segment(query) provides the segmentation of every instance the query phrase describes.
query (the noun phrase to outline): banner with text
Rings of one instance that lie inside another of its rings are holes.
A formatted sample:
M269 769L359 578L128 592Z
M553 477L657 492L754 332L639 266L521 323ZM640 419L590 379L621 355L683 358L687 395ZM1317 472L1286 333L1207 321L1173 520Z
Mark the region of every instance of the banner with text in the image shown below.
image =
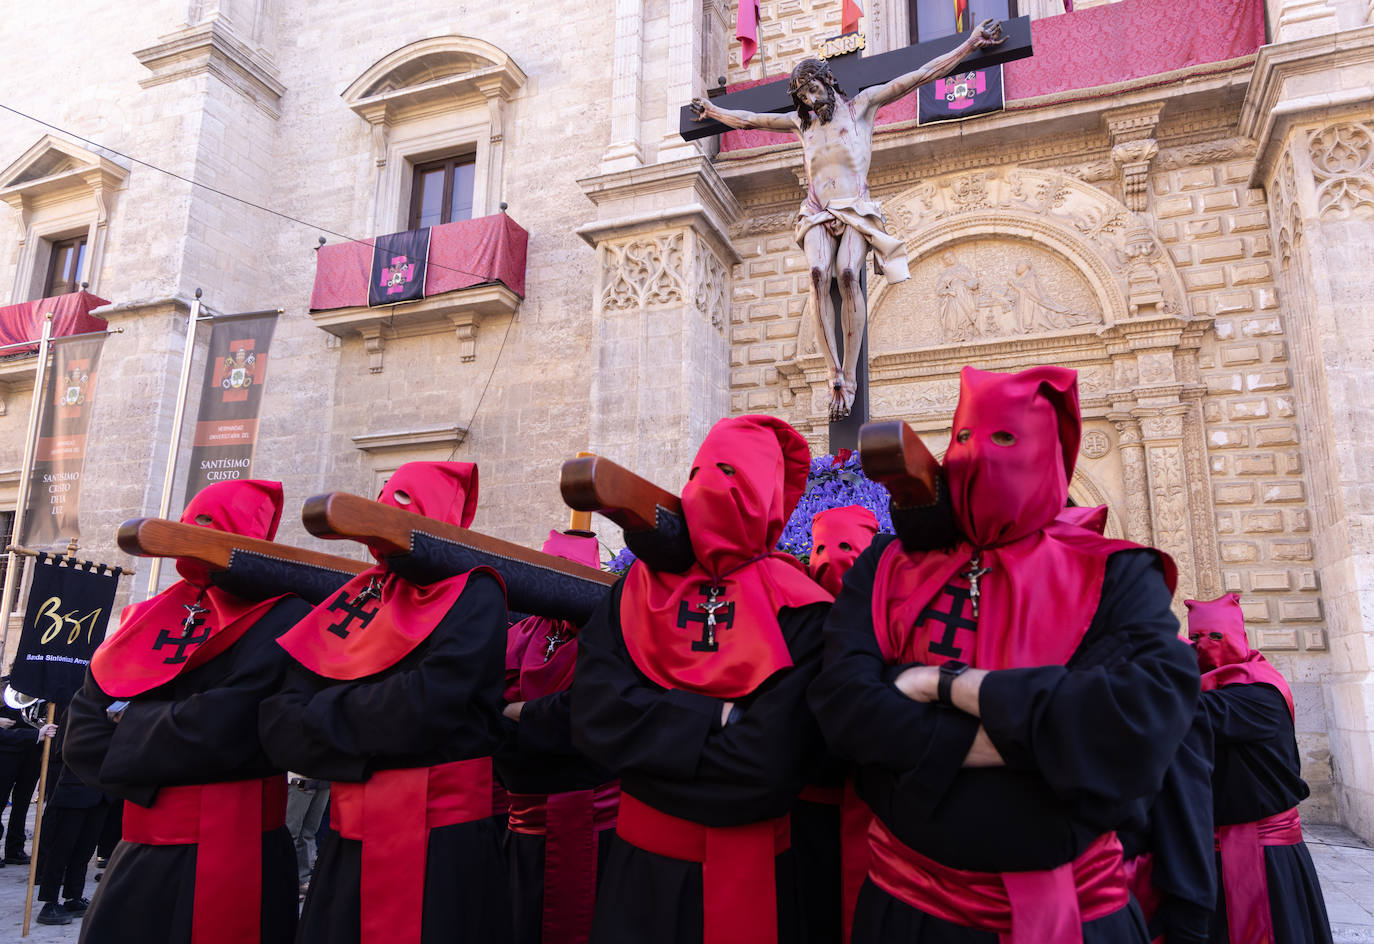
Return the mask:
M80 537L78 518L89 422L94 400L100 355L106 334L68 340L54 338L52 362L44 384L40 406L39 435L30 483L23 527L18 543L29 546L46 546Z
M9 684L19 692L54 702L63 707L80 688L93 653L104 638L118 583L118 571L87 561L68 562L62 558L41 554L34 569L17 652Z
M253 454L256 443L259 414L277 313L270 311L249 316L220 316L213 320L206 367L192 446L191 459L185 498L187 502L208 484L220 481L250 478Z

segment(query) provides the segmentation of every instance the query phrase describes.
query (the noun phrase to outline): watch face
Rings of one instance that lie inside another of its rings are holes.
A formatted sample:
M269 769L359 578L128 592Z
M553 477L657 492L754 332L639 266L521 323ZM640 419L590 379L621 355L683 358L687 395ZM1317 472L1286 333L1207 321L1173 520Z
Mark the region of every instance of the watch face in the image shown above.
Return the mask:
M939 667L942 674L956 675L966 671L970 666L966 662L958 660L952 660L944 663Z

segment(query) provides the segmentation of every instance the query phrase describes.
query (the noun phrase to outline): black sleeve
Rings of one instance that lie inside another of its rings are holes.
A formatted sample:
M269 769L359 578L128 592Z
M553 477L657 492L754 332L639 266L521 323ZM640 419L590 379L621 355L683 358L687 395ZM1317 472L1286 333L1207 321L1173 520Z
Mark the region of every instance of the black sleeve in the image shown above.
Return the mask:
M981 722L1009 767L1036 770L1058 796L1082 810L1114 806L1157 791L1195 712L1200 685L1195 656L1177 637L1178 623L1170 609L1171 596L1155 553L1129 550L1109 557L1100 606L1088 634L1071 664L991 671L984 679L980 693Z
M280 691L262 703L259 713L259 735L269 757L280 767L317 779L356 782L364 779L367 772L367 758L340 753L327 744L308 738L304 730L304 716L311 699L330 682L307 671L290 659Z
M612 588L578 636L578 656L571 692L572 739L576 747L593 761L617 773L629 771L660 777L687 779L694 775L708 736L719 724L723 702L719 699L680 690L666 690L649 682L636 670L626 650L618 623L623 579Z
M878 561L892 537L880 534L846 574L841 591L824 622L824 666L809 692L809 703L832 751L863 766L883 767L902 774L903 794L930 815L959 772L979 726L978 719L949 707L915 702L896 689L892 682L907 665L889 667L877 644L872 617L871 602Z
M578 755L577 751L572 742L570 710L570 692L566 690L525 701L521 710L520 719L516 726L516 742L519 750L542 754Z
M1217 881L1211 784L1213 764L1212 734L1205 713L1200 705L1165 777L1163 787L1151 806L1148 829L1154 862L1151 882L1165 898L1154 923L1169 944L1207 941L1209 917L1216 904Z
M0 750L16 752L21 751L36 742L36 730L21 722L16 722L15 726L8 728L0 728Z
M459 720L477 709L475 704L493 682L503 679L507 615L505 596L501 586L490 574L472 573L462 593L431 634L424 658L405 670L388 672L373 679L331 685L318 691L303 708L301 724L304 737L331 754L367 757L416 755L428 752L454 730ZM293 764L290 769L308 773L315 772Z
M267 764L258 735L257 715L260 702L279 688L288 657L274 639L310 611L308 605L293 596L278 602L219 659L229 659L228 672L216 686L177 700L133 698L113 731L100 774L102 784L168 784L213 782L242 774L245 768L261 768Z
M1290 724L1289 709L1283 695L1271 685L1261 683L1231 685L1202 693L1201 702L1217 744L1267 741L1279 730Z
M88 669L82 690L75 695L68 710L68 720L63 749L63 759L68 768L90 787L99 789L144 806L151 806L156 796L157 786L149 784L110 784L102 781L102 770L116 725L107 718L106 711L110 703L116 700L101 690Z
M787 639L794 666L771 675L756 691L738 701L741 717L708 735L698 762L695 781L705 784L755 785L765 791L793 796L803 787L805 775L818 761L822 740L814 721L805 710L807 690L820 670L822 654L822 627L829 605L814 604L802 608L780 611L779 622Z

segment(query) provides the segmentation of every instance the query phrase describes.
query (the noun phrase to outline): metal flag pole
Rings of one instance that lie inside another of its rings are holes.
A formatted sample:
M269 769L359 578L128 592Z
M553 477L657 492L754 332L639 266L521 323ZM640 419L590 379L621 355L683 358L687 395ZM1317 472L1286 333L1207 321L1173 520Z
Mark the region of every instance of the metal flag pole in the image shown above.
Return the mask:
M30 483L35 456L36 437L42 411L47 370L47 361L50 349L53 314L50 310L45 316L39 343L39 351L29 421L24 445L21 471L17 492L13 534L13 540L16 544L21 540L25 521ZM0 653L4 652L7 645L12 602L18 583L18 555L9 550L3 591L0 595L0 617L3 621L3 629L0 633Z
M178 396L174 413L172 436L170 441L158 516L164 519L168 516L178 455L194 350L195 330L200 316L202 289L196 288L188 316L185 347ZM153 558L145 600L156 594L160 576L161 558Z

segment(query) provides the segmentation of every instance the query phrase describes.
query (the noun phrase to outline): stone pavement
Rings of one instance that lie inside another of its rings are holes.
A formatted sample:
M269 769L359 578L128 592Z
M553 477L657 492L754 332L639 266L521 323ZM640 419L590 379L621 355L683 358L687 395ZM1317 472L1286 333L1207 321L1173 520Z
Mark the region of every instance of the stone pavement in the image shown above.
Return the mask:
M1320 876L1336 944L1374 944L1374 848L1340 827L1304 825L1306 840ZM0 944L20 942L27 868L12 865L0 869ZM78 919L68 926L50 927L32 923L29 937L21 940L35 944L76 944L81 924ZM91 898L96 888L93 864L88 874L86 895ZM36 917L39 905L36 901L32 914Z

